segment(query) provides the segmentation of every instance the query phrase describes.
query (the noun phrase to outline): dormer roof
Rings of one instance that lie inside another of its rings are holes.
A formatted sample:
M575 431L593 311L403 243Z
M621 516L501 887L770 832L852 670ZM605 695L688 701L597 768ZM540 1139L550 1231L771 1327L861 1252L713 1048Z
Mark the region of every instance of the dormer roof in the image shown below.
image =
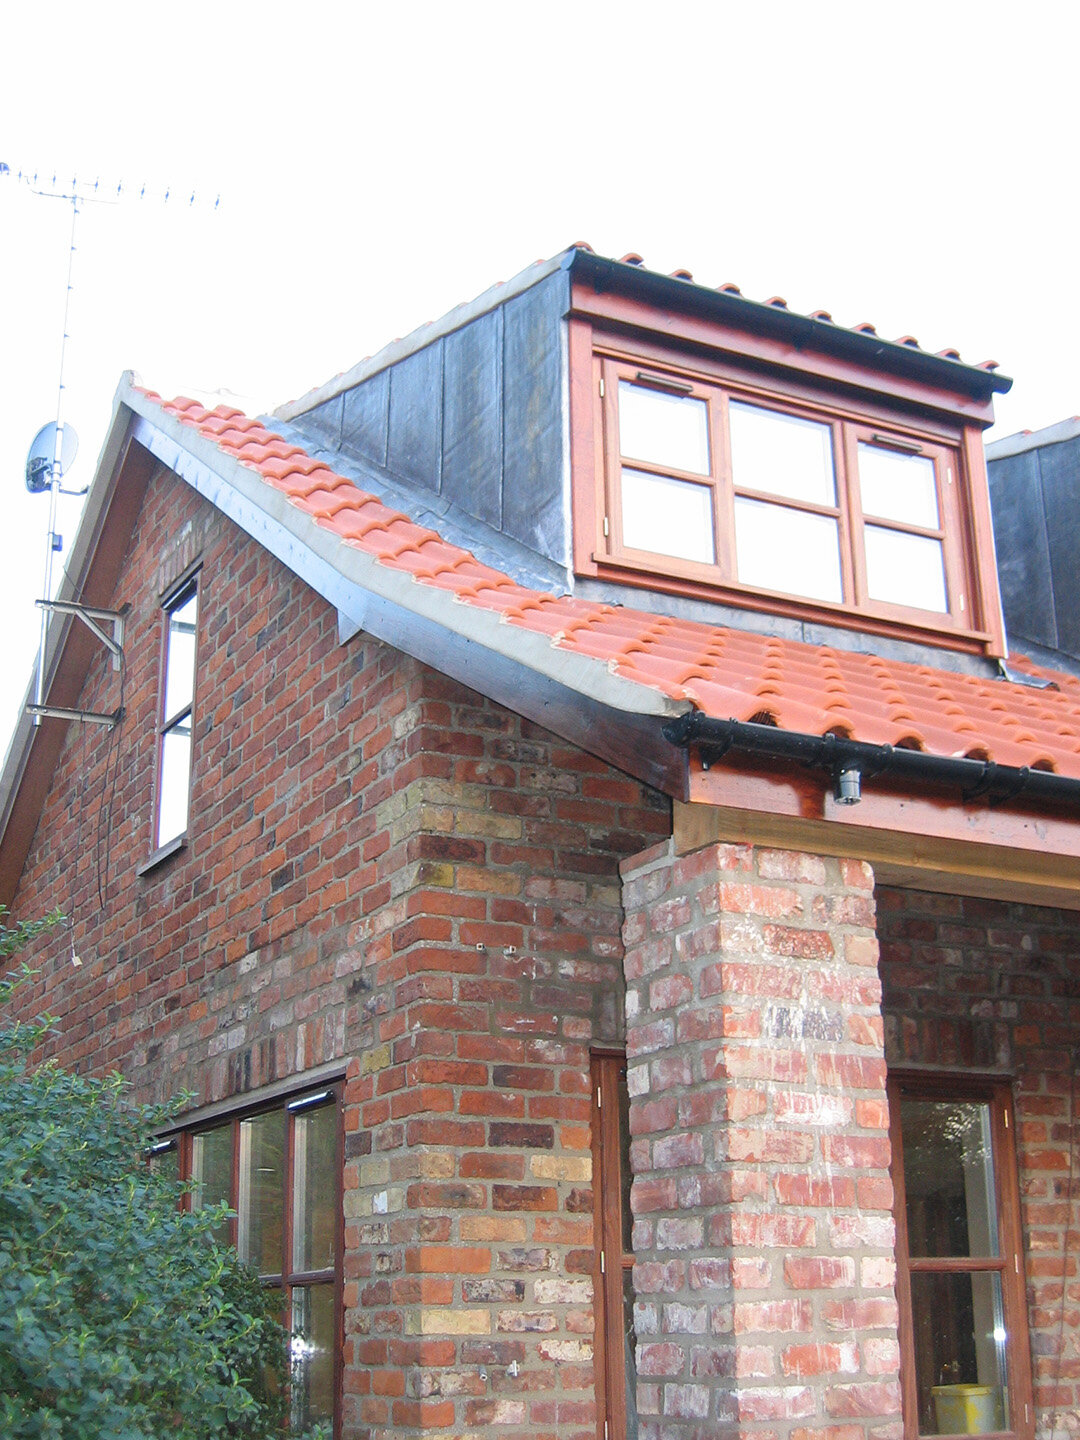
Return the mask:
M690 270L680 267L668 274L650 269L640 255L630 252L617 260L599 255L585 242L577 242L553 258L537 261L508 281L497 283L477 297L394 341L339 375L274 410L275 418L289 421L364 381L559 271L599 291L615 291L651 306L711 320L849 361L871 370L879 370L986 401L995 393L1008 393L1014 381L1000 372L997 361L965 362L953 346L935 353L924 350L911 334L891 339L879 335L874 324L864 321L847 327L836 322L831 313L821 308L805 314L791 309L780 295L760 301L747 297L733 281L712 287L696 281Z

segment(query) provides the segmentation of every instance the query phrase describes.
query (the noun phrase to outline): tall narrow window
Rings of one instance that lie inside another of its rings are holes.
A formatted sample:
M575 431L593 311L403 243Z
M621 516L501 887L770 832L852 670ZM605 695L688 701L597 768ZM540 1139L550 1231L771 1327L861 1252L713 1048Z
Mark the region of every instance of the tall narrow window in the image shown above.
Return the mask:
M292 1421L297 1431L334 1419L336 1410L340 1258L339 1217L341 1211L337 1092L331 1088L194 1129L183 1136L183 1169L194 1183L193 1205L228 1203L236 1215L225 1223L221 1240L234 1243L241 1256L267 1284L282 1289L283 1318L290 1335Z
M196 581L192 579L170 599L165 608L166 629L160 721L155 848L160 848L187 831L190 784L198 598Z
M597 1413L597 1434L604 1440L637 1440L637 1422L631 1196L632 1174L629 1161L629 1107L626 1080L626 1057L620 1052L596 1050L592 1056L593 1104L594 1282Z
M929 1435L1009 1433L1028 1437L1034 1432L1021 1258L1019 1212L1008 1088L1000 1084L918 1078L894 1080L890 1086L894 1177L896 1195L898 1282L905 1430L907 1440Z

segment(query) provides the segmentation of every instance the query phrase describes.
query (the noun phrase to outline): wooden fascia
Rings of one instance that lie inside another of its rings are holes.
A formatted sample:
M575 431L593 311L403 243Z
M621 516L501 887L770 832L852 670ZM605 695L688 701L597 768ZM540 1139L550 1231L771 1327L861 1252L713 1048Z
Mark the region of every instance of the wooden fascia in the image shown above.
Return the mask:
M594 326L616 332L632 331L664 339L672 348L689 347L715 351L756 366L779 368L809 381L886 398L899 406L986 427L994 422L992 396L975 396L961 388L962 375L958 374L956 388L945 389L882 367L829 352L815 344L761 333L719 319L668 309L613 291L599 291L577 280L572 287L570 316L589 320ZM881 354L886 357L886 342L881 342Z
M1080 823L1059 815L975 802L967 805L953 796L864 787L861 802L848 806L837 804L822 777L794 767L748 769L720 763L705 771L695 757L689 771L689 803L675 802L674 833L676 848L682 853L716 842L740 842L870 862L880 882L939 892L965 894L1080 910Z

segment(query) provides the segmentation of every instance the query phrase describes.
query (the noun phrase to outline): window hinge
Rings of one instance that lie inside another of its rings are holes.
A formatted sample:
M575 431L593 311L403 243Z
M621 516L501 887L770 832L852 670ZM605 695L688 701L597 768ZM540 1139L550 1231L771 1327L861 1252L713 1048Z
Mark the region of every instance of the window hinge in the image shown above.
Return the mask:
M952 471L951 467L946 467L946 473L947 483L951 485L953 482L953 478Z
M596 1091L597 1109L602 1108L602 1089L598 1084Z
M608 1440L609 1434L609 1423L606 1418L604 1421L604 1434L605 1440Z
M1007 1110L1003 1114L1003 1119L1005 1128L1008 1129L1009 1127L1009 1116Z
M603 533L606 539L610 533L609 517L605 515L603 518Z
M605 385L603 377L600 377L599 382L599 394L602 399L605 395Z
M1014 1254L1014 1269L1016 1274L1019 1275L1019 1261L1018 1256Z
M962 592L959 597L959 607L962 614L966 610L966 598Z
M601 1248L600 1255L600 1267L602 1276L606 1273L605 1264L605 1251Z

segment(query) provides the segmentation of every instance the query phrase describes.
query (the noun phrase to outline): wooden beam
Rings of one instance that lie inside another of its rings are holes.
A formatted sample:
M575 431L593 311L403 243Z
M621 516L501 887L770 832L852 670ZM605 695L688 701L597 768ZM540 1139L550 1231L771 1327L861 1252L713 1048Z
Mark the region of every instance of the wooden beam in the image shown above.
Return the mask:
M802 785L772 777L723 774L738 783L724 786L719 767L710 772L712 799L704 799L699 774L691 779L691 801L674 803L673 828L676 851L687 853L713 843L736 842L863 860L871 864L879 881L894 886L1080 910L1080 828L1067 821L907 796L866 795L857 806L844 807L822 797L818 782L816 805Z

